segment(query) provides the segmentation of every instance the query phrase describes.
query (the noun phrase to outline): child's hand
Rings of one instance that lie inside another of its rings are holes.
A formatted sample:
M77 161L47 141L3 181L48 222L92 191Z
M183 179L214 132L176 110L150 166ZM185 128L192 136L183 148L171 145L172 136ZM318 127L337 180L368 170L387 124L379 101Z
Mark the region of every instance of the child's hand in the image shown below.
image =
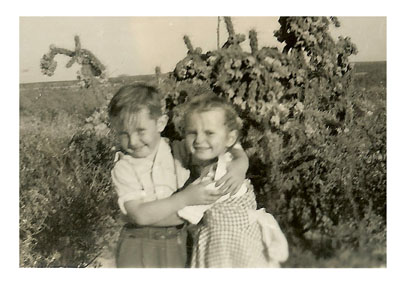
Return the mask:
M246 154L243 149L239 148L233 148L229 150L232 155L232 161L227 164L226 170L226 174L216 182L216 187L222 186L219 189L226 194L229 193L232 195L236 194L239 190L245 179L246 175L249 165L249 160Z
M239 169L234 169L230 171L229 171L222 177L217 181L216 182L216 187L219 187L219 191L224 195L230 193L230 195L233 195L237 193L242 185L245 179L245 171L239 171Z
M204 188L208 185L213 182L209 180L202 181L201 182L199 178L198 181L196 181L187 186L182 192L185 199L186 206L193 205L204 205L213 203L222 196L227 194L223 192L218 190L211 190Z

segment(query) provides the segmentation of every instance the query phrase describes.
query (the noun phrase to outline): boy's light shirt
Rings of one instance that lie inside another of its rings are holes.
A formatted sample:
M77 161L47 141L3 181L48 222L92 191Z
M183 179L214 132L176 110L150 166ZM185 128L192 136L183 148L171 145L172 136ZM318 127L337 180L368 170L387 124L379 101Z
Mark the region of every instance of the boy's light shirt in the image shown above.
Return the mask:
M129 155L126 155L121 152L117 152L115 156L117 161L111 173L113 182L118 198L118 204L123 214L128 215L123 203L134 200L144 202L148 202L169 197L178 189L182 187L189 177L189 170L183 168L180 162L173 157L170 147L165 138L161 138L159 144L155 158L151 157L141 158L135 158Z
M242 196L247 190L246 181L250 180L246 180L242 185L238 191L238 192L233 195L227 194L219 198L215 203L208 205L200 205L188 206L178 211L178 216L188 221L192 224L197 224L202 218L205 212L216 203L222 202L231 197L233 198ZM226 167L227 163L232 160L232 155L228 152L218 157L216 171L210 171L207 176L202 179L202 181L208 180L212 180L216 181L226 174L227 170ZM211 190L217 190L221 187L215 187L215 183L212 183L208 185L207 184L206 189Z

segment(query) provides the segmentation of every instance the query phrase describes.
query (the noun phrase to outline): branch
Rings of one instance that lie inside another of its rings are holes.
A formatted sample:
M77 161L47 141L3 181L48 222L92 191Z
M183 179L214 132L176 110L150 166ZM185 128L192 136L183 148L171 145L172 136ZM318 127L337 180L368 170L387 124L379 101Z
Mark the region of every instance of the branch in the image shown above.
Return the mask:
M188 53L193 53L194 50L191 42L188 36L186 34L183 38L188 50Z
M226 17L225 15L224 19L228 33L229 33L229 37L234 36L235 34L233 25L231 19L231 17Z
M249 33L250 45L252 53L252 54L256 54L258 51L258 45L257 32L254 30L250 30Z

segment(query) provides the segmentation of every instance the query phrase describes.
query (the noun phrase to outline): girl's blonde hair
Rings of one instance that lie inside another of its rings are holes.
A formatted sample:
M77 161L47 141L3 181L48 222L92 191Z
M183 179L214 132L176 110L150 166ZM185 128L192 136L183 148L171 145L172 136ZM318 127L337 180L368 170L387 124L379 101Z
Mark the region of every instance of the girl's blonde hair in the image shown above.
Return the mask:
M206 92L206 93L191 97L185 104L186 106L184 112L184 123L189 115L194 112L204 112L211 111L215 109L221 109L224 111L225 121L225 126L231 131L236 130L240 134L243 125L241 119L238 115L234 108L230 103L211 92Z

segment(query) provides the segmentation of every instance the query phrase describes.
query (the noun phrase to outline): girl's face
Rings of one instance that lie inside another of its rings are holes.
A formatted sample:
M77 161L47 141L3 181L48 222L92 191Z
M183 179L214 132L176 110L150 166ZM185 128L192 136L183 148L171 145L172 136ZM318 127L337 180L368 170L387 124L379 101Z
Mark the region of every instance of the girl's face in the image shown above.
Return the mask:
M132 115L126 119L125 124L117 128L118 136L121 148L130 155L136 158L145 158L156 153L160 139L160 134L165 128L167 121L166 116L162 116L156 120L151 117L148 109L143 109Z
M188 148L194 157L200 160L206 161L207 160L211 160L226 152L227 149L235 143L237 136L237 131L230 131L225 124L225 117L224 112L221 108L210 111L200 112L193 112L187 115L185 125L185 140Z

